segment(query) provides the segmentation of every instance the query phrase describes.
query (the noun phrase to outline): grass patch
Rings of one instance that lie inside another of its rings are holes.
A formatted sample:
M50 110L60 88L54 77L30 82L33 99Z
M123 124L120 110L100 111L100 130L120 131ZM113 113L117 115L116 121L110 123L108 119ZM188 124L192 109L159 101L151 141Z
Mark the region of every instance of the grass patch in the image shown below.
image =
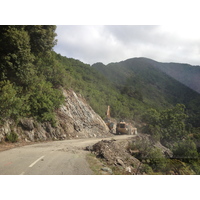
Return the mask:
M86 155L86 159L88 163L90 168L94 173L96 175L103 175L101 168L102 168L103 164L104 163L100 162L98 158L95 157L97 156L93 155L95 154L89 153Z

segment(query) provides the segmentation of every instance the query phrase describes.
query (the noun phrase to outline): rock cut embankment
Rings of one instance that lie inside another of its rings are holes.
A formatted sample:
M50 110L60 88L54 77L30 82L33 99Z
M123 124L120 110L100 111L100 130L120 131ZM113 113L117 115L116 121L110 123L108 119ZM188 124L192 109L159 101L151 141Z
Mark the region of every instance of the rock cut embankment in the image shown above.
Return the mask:
M49 122L40 123L31 118L21 119L18 124L12 121L7 121L4 125L0 127L0 142L5 140L7 134L14 132L19 136L19 140L26 141L42 141L54 139L65 139L78 138L101 137L105 137L109 135L109 130L105 123L99 115L95 113L93 109L89 106L85 99L80 95L76 94L73 90L63 90L63 94L65 98L65 102L56 112L57 123L54 128Z

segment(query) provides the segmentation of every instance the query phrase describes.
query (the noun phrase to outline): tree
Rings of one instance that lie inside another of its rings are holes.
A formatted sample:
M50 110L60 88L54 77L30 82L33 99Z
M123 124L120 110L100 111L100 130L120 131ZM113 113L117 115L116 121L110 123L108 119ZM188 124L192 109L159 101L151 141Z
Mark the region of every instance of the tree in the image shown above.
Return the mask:
M187 132L186 131L186 127L185 120L187 119L187 115L185 113L185 106L182 104L178 104L173 108L171 108L160 112L160 113L154 109L150 109L144 116L143 119L147 124L146 128L146 132L158 138L159 138L160 135L161 142L169 147L168 145L170 145L177 141L181 140L185 137L186 137Z
M52 25L45 26L39 25L41 26L0 26L0 67L1 71L0 76L0 80L8 79L12 82L14 82L18 85L25 87L30 84L31 78L35 73L36 70L33 62L46 55L48 56L56 42L55 38L56 34L55 32L56 26L50 26Z
M67 85L68 80L67 73L65 69L55 58L54 52L47 57L38 58L36 62L34 63L37 67L37 73L39 77L42 74L45 79L47 82L51 82L52 84L55 88L60 88L58 87Z
M133 153L134 157L135 157L140 160L143 164L148 165L155 171L160 171L165 172L168 159L167 160L161 151L161 150L154 146L153 147L153 143L149 140L143 138L143 139L132 142L129 146L129 148L136 151L136 153Z
M148 134L150 134L155 141L160 141L161 134L160 119L160 113L154 109L150 109L143 115L143 119L147 124L144 129L144 131Z
M166 144L168 143L172 143L183 139L187 135L186 128L185 120L186 120L188 116L185 113L185 106L182 104L177 104L174 108L165 110L166 111L161 112L159 125L161 128L161 141Z
M198 158L198 154L196 146L194 142L190 140L187 139L187 140L177 142L174 146L173 149L174 158L182 160L184 162L190 162L194 160L197 160Z
M56 34L55 32L56 26L28 26L0 26L0 105L0 112L2 120L9 118L14 118L17 116L32 116L41 121L53 121L54 116L53 112L63 101L63 94L57 89L60 85L64 86L65 69L57 62L52 54L52 49L56 42L55 38Z
M1 124L4 120L11 118L15 118L19 116L23 109L22 104L23 106L23 98L19 98L17 95L17 91L15 87L9 82L11 81L1 81L0 84L0 120Z
M29 80L32 75L33 75L34 71L32 63L34 59L33 55L31 53L31 49L29 41L30 39L28 33L24 30L24 26L0 26L0 69L1 71L0 76L0 80L4 80L9 79L11 82L15 82L18 86L19 85L25 86L29 84Z
M29 102L31 114L34 116L36 116L39 121L49 121L54 123L54 116L53 111L57 108L64 102L64 98L60 90L56 89L53 88L51 83L50 82L46 82L43 78L36 77L35 80L35 84L31 86L30 90L31 90L30 94L29 95Z
M32 53L36 56L38 56L40 54L45 55L43 54L47 53L52 50L52 48L56 45L57 41L55 38L57 34L55 33L56 27L55 25L28 25L30 26L25 26L25 31L27 31L30 37L30 39L31 53Z

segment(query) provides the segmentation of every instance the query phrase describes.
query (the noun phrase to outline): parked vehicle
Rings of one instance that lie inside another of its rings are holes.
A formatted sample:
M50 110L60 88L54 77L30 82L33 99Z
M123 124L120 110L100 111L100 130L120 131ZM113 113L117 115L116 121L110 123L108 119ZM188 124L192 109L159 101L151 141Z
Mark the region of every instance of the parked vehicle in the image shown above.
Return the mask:
M137 134L137 128L135 128L129 123L124 122L126 121L122 121L118 123L117 123L115 119L111 118L110 113L110 106L108 106L106 114L106 117L105 122L108 127L109 128L111 133L116 134L128 134L130 135Z

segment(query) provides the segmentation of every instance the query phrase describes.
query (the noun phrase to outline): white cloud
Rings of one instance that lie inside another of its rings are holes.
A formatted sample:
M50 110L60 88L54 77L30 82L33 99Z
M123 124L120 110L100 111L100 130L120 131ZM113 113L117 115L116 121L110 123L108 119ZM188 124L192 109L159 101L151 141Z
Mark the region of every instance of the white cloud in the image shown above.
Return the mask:
M162 62L174 62L187 63L195 65L200 65L200 28L195 26L140 26L136 25L130 26L85 26L83 25L79 26L57 26L58 42L55 51L66 57L72 57L80 60L86 63L92 64L96 62L102 62L106 64L112 62L116 62L134 57L147 57Z

